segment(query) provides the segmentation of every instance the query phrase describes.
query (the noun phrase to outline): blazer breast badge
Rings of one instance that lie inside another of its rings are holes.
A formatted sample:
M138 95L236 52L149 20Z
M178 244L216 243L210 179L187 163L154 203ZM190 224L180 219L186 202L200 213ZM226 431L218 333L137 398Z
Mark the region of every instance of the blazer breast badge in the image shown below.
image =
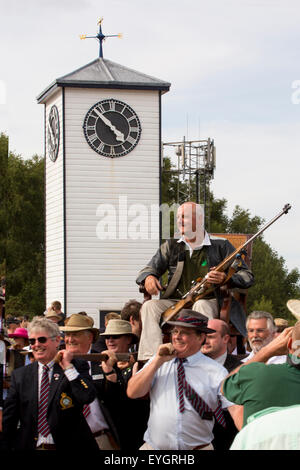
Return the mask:
M69 397L66 393L62 393L61 396L60 400L60 404L62 409L66 409L70 408L74 406L72 401L71 397Z

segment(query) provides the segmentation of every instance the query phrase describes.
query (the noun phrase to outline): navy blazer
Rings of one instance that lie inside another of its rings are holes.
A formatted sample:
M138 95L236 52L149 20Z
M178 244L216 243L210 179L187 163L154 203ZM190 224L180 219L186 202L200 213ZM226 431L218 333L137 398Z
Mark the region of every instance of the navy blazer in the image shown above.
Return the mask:
M92 379L89 374L89 368L87 362L73 359L74 366L80 375L74 380L69 382L63 370L58 364L54 365L49 394L47 417L49 425L57 450L73 450L78 446L87 450L98 450L98 446L82 413L83 405L90 403L95 399L96 393ZM38 416L38 363L35 362L27 366L19 368L13 371L8 396L4 403L3 416L3 443L2 447L7 449L26 450L35 449L38 436L37 432Z

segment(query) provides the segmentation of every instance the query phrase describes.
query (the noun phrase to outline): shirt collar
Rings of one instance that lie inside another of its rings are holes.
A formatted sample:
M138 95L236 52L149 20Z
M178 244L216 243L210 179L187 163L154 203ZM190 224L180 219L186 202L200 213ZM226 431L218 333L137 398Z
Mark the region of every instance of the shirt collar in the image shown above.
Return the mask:
M215 361L222 365L224 365L225 362L227 357L227 351L224 352L226 353L224 353L218 357L214 359L216 360Z
M50 371L52 368L53 368L55 363L53 359L51 362L50 360L50 362L46 364ZM38 363L40 368L41 368L45 365L39 362Z
M199 351L192 355L185 358L186 361L184 362L191 365L197 362L203 355L200 350Z
M190 244L186 241L184 235L182 235L180 239L176 242L178 243L182 242L185 243L186 247L186 249L188 249L190 253L190 255L191 257L194 250L199 250L204 246L210 246L211 244L211 242L208 233L205 231L204 239L200 245L192 248Z

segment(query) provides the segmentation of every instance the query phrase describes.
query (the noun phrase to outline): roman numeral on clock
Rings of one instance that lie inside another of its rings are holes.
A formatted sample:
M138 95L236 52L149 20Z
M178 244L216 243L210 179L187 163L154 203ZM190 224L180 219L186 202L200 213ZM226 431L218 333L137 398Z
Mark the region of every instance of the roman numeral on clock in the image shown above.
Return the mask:
M128 140L126 141L133 145L136 141L133 137L129 136L128 136L126 140Z

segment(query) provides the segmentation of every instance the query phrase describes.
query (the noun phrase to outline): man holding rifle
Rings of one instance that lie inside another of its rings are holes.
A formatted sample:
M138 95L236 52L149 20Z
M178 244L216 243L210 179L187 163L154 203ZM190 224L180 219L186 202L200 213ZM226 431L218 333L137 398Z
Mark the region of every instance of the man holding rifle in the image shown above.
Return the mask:
M156 351L158 347L162 342L162 335L160 324L162 313L173 305L189 291L194 281L200 277L205 279L213 287L204 297L193 303L192 309L203 314L209 318L218 318L222 301L220 293L220 287L227 278L227 270L221 271L214 269L235 250L227 239L210 236L204 229L204 216L202 206L193 202L187 202L178 207L177 218L177 224L180 235L179 239L171 239L164 242L146 267L141 270L137 278L137 283L142 284L149 295L157 295L162 289L159 279L168 269L168 287L161 300L150 300L145 302L141 310L142 328L138 360L143 361L148 360ZM242 259L240 265L227 283L228 287L245 289L250 288L254 281L253 275ZM245 313L239 303L233 299L230 314L230 320L242 335L246 337L245 318Z

